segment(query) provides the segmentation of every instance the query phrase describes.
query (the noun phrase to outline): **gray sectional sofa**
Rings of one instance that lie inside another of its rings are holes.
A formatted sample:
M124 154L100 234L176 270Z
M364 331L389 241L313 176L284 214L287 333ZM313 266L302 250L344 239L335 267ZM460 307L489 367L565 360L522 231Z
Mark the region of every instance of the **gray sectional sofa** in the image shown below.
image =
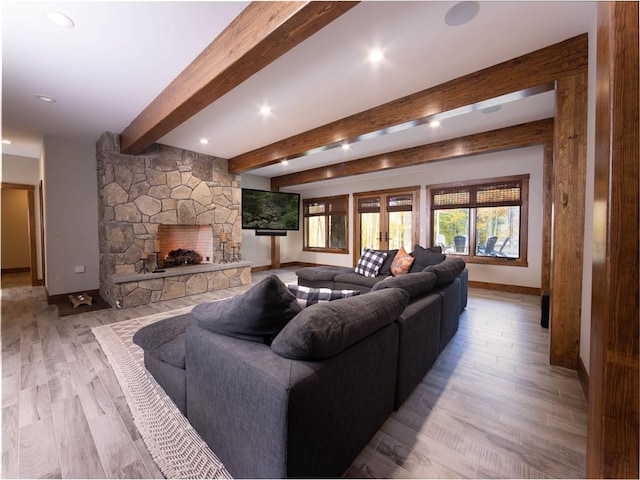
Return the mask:
M309 287L358 290L364 293L378 291L385 288L400 288L408 292L410 299L409 304L397 320L400 330L400 344L394 408L399 408L432 366L440 353L447 345L458 329L460 314L466 309L468 293L468 273L464 261L458 257L443 258L445 259L433 265L422 266L420 270L396 277L384 274L380 274L375 277L366 277L354 273L354 269L349 267L307 267L297 271L298 283Z
M456 260L452 259L434 271L380 279L366 293L302 308L287 288L273 275L243 294L229 299L196 306L191 313L152 324L135 333L134 341L144 349L145 365L235 478L340 477L394 409L398 408L424 376L457 329L459 316L466 303L466 269ZM340 267L300 271L299 280L306 275L325 273L327 285L340 273L349 273Z

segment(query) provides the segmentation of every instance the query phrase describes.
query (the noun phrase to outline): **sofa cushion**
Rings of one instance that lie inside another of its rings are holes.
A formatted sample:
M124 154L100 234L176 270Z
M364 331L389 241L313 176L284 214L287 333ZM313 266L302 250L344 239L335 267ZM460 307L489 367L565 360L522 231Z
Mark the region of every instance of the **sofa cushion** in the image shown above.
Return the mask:
M349 267L321 266L318 267L305 267L297 270L296 273L297 277L298 277L311 282L322 281L332 281L337 273L353 272L353 268Z
M456 257L449 257L439 264L426 267L423 271L434 273L437 277L436 286L438 286L449 283L459 276L465 268L466 265L463 259Z
M398 251L397 249L393 249L389 250L376 250L377 252L381 252L386 253L386 257L378 272L378 275L391 275L391 266Z
M415 245L412 255L415 259L415 260L409 272L413 273L422 271L425 267L441 263L447 257L441 253L441 247L431 247L427 249L424 248L419 245Z
M302 286L295 284L289 284L288 288L296 297L299 303L303 308L317 303L330 301L355 296L360 294L360 292L356 290L334 290L327 288L317 288Z
M334 281L336 284L347 285L358 285L366 287L370 289L372 287L377 283L388 277L380 275L373 277L366 277L354 272L349 273L345 273L339 274L334 277Z
M408 303L409 295L402 289L386 289L381 291L330 302L316 304L305 309L289 322L273 341L271 347L274 352L283 357L291 359L315 361L329 358L337 354L395 320L402 312Z
M389 277L375 285L370 291L373 292L390 288L399 288L404 290L409 294L410 298L414 298L430 291L436 283L437 277L433 272L419 272L411 274L394 277Z
M255 285L249 290L243 294L215 302L197 305L192 311L194 318L202 328L221 334L237 338L261 343L270 344L272 340L289 321L302 310L296 298L276 275L271 275Z
M391 269L391 274L395 276L402 275L409 273L409 271L415 259L404 250L404 248L400 248L392 262Z
M385 252L377 252L371 249L365 248L355 268L355 273L368 277L376 277L387 255Z

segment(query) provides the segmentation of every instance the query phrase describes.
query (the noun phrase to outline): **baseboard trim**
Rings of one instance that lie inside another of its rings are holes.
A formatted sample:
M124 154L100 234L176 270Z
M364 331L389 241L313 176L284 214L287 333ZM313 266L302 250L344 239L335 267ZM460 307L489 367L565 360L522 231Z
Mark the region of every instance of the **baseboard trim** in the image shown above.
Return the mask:
M538 296L542 294L541 288L520 286L516 285L510 285L493 283L485 282L474 281L468 280L468 288L475 288L487 290L492 290L513 293L525 294Z
M307 267L328 266L325 264L320 264L304 262L284 262L286 263L281 263L280 268L300 267L299 268ZM271 270L275 268L271 265L262 266L254 267L251 268L252 273Z
M86 290L75 292L71 292L63 294L49 295L47 291L47 303L51 305L61 301L67 301L69 295L82 294L86 294L94 298L100 297L99 289L93 290Z
M281 264L282 269L283 268L296 267L304 268L302 267L309 267L328 266L324 264L320 264L305 262L287 262Z
M577 370L578 376L586 398L588 402L589 392L589 375L586 369L581 357L578 355L578 366Z
M264 271L272 270L272 266L270 265L265 266L251 267L251 272L254 273Z
M4 268L0 269L0 273L2 274L6 274L21 273L30 272L30 267L18 267L16 268Z

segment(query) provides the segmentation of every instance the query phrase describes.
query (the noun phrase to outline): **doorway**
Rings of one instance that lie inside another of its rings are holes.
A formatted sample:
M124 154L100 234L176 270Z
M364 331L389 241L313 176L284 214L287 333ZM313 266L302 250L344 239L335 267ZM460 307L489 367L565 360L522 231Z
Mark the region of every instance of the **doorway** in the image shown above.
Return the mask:
M389 190L354 194L355 222L355 234L354 265L365 248L370 248L376 250L396 249L403 248L408 252L412 251L414 245L418 243L419 225L419 187L411 187L398 190Z
M31 286L39 285L37 267L35 216L35 202L34 185L29 185L6 183L0 184L2 215L2 273L6 273L26 271L30 271Z

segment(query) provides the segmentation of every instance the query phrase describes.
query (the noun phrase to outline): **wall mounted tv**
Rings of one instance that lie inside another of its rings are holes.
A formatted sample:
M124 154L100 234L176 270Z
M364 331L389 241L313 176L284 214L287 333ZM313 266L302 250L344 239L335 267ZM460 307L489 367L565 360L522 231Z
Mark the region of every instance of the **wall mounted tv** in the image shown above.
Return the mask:
M277 192L242 188L242 195L241 211L242 219L242 229L255 229L257 235L286 235L287 230L299 230L300 202L300 195L295 193Z

